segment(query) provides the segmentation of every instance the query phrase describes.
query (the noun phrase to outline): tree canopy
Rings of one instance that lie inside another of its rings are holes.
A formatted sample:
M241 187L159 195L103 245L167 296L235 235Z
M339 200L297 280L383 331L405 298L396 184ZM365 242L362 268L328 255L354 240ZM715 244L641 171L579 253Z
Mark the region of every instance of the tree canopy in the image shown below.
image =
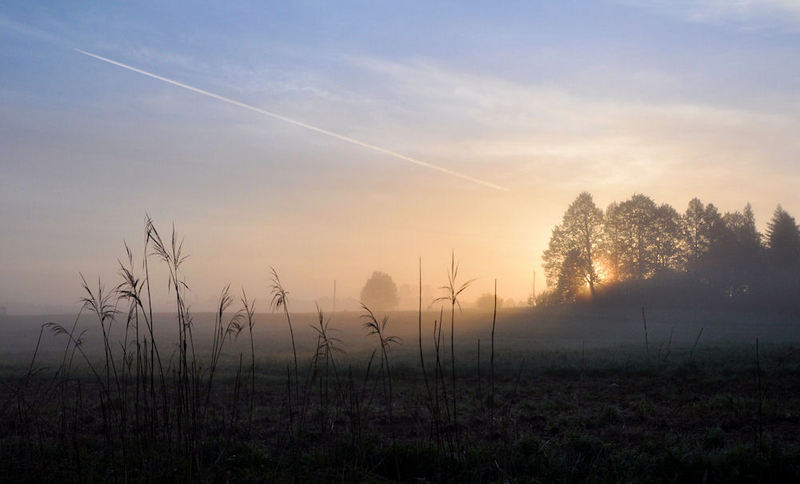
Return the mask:
M792 267L797 265L800 258L800 232L794 218L790 215L778 204L771 220L768 224L766 233L768 254L770 260L773 264L785 267Z
M397 287L391 276L383 272L375 271L367 281L361 291L360 296L361 302L374 311L379 311L392 309L398 305L398 294Z
M635 194L627 200L611 203L604 211L596 206L589 192L582 192L567 208L560 223L553 228L548 247L542 255L548 286L547 301L572 302L583 295L594 300L599 288L606 291L615 286L624 285L629 288L651 285L658 280L662 291L675 292L694 290L730 300L752 300L757 296L766 300L781 294L787 300L795 300L794 289L800 290L800 229L794 219L779 204L769 223L764 237L759 233L750 203L746 204L743 210L721 214L714 204L705 204L698 198L693 198L682 215L668 204L659 204L644 194Z
M570 205L564 215L561 224L556 226L553 230L549 245L543 256L544 264L548 285L557 285L558 293L566 299L573 299L584 285L588 287L590 294L594 295L597 285L602 281L597 266L603 241L603 211L594 204L592 197L588 192L582 192Z

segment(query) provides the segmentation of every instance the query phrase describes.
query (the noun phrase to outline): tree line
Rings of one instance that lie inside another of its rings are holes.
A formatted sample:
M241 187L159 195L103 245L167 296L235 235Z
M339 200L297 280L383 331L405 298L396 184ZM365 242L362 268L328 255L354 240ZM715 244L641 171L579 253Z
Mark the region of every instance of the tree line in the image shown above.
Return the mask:
M800 306L796 301L800 291L800 229L792 216L778 204L763 236L757 229L754 214L749 203L740 211L721 213L713 203L705 204L697 198L692 199L682 214L668 204L658 204L647 195L637 194L622 202L614 202L604 210L596 206L590 193L582 192L567 208L560 224L555 226L543 256L548 289L538 300L544 303L562 303L585 299L596 301L618 302L645 297L674 303L698 301L730 304Z

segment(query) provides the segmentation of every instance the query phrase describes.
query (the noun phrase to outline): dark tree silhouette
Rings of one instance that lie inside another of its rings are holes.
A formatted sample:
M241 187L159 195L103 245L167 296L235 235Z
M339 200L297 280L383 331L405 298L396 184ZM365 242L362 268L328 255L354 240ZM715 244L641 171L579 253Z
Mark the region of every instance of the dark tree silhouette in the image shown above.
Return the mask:
M795 268L800 260L800 232L794 218L790 215L778 204L771 220L768 224L766 233L768 258L773 265L785 268Z
M684 230L684 239L686 250L687 268L699 278L705 278L709 269L709 253L716 252L715 257L717 257L729 234L725 222L715 206L710 203L706 206L696 197L690 201L687 209L683 216Z
M681 223L674 210L667 205L657 206L651 198L641 194L635 194L629 200L619 203L611 203L606 212L605 236L606 240L606 250L620 280L631 279L642 280L650 277L660 269L675 269L680 259L679 241Z
M610 204L604 214L594 206L588 193L582 193L569 207L561 224L554 227L548 248L543 254L549 290L536 299L541 304L555 304L574 301L589 287L593 299L603 304L640 304L644 301L659 301L672 307L682 304L736 306L741 308L800 311L797 295L800 291L800 226L779 204L763 236L758 232L752 208L748 202L743 210L722 214L712 203L706 205L697 198L692 198L683 216L668 204L657 205L650 197L635 193L630 199ZM596 287L602 276L605 283Z
M718 274L722 287L723 296L732 297L748 295L752 292L752 287L757 281L762 259L761 235L757 230L752 209L749 202L741 212L726 213L722 218L725 228L724 238L716 245L716 249L709 254L710 265Z
M564 301L573 301L578 297L586 284L587 277L585 271L585 266L580 253L579 249L573 249L569 251L561 262L557 282L555 286L555 291L559 298Z
M745 254L757 254L761 248L761 242L762 236L758 231L756 227L755 218L750 203L747 203L743 211L741 212L726 213L723 217L723 221L728 229L737 248Z
M366 282L360 293L361 302L372 309L381 311L392 309L398 305L398 299L397 286L388 274L376 270Z
M552 233L548 248L543 255L544 264L548 286L555 287L559 294L566 300L574 299L575 296L585 284L593 298L600 279L596 266L599 256L599 250L602 244L604 214L594 203L591 195L587 192L582 192L570 205L564 215L561 224L555 227Z
M685 254L683 248L683 223L681 217L675 209L667 204L663 204L655 210L654 225L655 231L652 250L654 254L655 271L681 270L685 263Z
M684 228L684 237L689 267L694 267L700 259L707 251L710 244L708 236L705 215L705 208L702 202L697 198L693 198L689 203L686 211L683 216Z

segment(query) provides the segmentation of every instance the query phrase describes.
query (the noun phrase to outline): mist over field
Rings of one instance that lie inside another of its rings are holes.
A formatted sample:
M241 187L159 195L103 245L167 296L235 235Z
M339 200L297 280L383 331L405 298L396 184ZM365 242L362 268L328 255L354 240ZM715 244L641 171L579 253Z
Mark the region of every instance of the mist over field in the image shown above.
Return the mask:
M536 351L561 350L578 351L585 348L619 351L627 356L639 357L645 351L643 325L640 308L632 307L623 309L569 308L516 309L502 310L497 315L496 345L499 351L513 351L531 355ZM698 346L701 351L728 346L751 346L757 336L766 345L799 345L800 341L796 314L684 309L663 309L646 313L648 335L655 351L660 345L665 352L670 336L674 347L691 347L702 328L703 332ZM39 335L40 325L45 322L58 322L67 326L74 322L75 315L6 316L2 318L3 327L0 331L0 351L6 367L28 364ZM283 361L290 353L290 336L282 315L269 313L256 313L254 336L259 355L266 361ZM327 315L348 353L363 354L372 351L373 345L362 326L364 321L360 312L345 311ZM480 338L485 351L490 340L491 314L468 309L460 316L456 345L473 354ZM392 350L399 355L412 358L417 350L417 312L392 310L389 314L391 333L402 338L402 343ZM307 356L313 354L317 334L313 329L318 317L317 313L298 313L294 322L299 351ZM198 350L208 351L215 316L210 313L194 314ZM177 340L175 315L155 314L159 324L156 336L166 341ZM59 359L66 343L63 337L46 335L41 347L42 354ZM98 356L102 351L102 336L96 330L88 334L83 344ZM237 354L248 343L242 338L231 342L231 354ZM78 325L83 328L95 326L91 315L83 315ZM423 312L427 327L439 316L439 312ZM425 347L431 346L426 335Z
M0 6L0 482L688 482L800 482L800 136L800 3L786 0L606 0L503 2L184 2L3 2Z

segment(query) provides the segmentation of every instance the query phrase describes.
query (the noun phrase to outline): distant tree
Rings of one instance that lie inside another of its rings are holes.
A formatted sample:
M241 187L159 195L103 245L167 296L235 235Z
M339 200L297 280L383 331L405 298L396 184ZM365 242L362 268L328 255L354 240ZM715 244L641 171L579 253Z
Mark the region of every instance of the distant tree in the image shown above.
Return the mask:
M751 205L748 203L741 212L726 213L722 218L727 232L726 236L719 245L719 255L715 257L719 270L725 275L725 295L732 297L739 296L749 293L758 276L762 257L761 235L757 230L754 216Z
M553 229L548 248L543 255L544 265L548 286L553 287L564 300L572 300L585 285L593 297L600 279L596 266L599 258L599 250L602 245L603 227L603 212L594 203L591 195L587 192L582 192L569 206L562 219L562 223Z
M770 262L777 266L785 268L796 266L800 260L800 232L794 218L790 215L778 205L771 220L768 224L766 233L767 245L767 252Z
M475 301L475 305L478 310L484 312L489 312L493 311L494 307L494 299L495 295L492 293L484 293ZM497 297L497 308L499 309L505 305L505 301L502 297Z
M389 275L383 272L375 271L367 281L361 291L360 296L361 302L372 309L381 311L392 309L398 305L398 295L397 286Z

